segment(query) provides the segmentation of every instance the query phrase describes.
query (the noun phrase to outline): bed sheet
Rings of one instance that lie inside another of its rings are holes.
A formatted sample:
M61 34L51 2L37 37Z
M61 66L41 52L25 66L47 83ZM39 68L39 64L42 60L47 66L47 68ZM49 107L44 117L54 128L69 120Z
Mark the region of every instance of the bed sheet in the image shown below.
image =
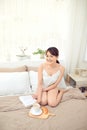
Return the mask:
M67 100L63 102L61 102L58 106L53 108L48 106L47 107L51 112L55 114L55 116L50 116L49 118L45 119L38 119L29 117L29 113L30 107L26 107L20 102L19 97L20 96L9 96L7 97L0 97L0 130L87 130L87 99L73 99Z

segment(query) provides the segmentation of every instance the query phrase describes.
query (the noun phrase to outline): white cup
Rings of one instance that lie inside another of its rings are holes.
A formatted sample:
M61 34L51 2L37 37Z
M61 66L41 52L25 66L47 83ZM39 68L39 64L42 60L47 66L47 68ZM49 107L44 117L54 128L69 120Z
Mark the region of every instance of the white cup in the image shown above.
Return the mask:
M32 108L35 112L39 112L40 110L40 104L36 103L32 105L34 106Z

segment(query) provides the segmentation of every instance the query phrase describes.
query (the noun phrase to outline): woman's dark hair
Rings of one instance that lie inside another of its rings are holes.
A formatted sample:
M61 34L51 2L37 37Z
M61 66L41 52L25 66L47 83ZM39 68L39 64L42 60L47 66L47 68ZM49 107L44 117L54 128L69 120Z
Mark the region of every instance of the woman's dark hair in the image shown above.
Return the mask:
M53 55L57 57L59 56L59 50L55 47L49 47L46 51L46 55L48 51L49 52ZM60 62L57 60L56 62L59 64Z

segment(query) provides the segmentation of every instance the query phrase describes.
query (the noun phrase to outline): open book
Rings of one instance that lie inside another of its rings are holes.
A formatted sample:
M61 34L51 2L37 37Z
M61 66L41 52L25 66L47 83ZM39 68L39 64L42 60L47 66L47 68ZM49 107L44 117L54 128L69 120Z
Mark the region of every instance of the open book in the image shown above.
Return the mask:
M32 95L28 95L30 96L20 96L19 99L23 104L25 107L28 107L33 105L37 100L32 97Z

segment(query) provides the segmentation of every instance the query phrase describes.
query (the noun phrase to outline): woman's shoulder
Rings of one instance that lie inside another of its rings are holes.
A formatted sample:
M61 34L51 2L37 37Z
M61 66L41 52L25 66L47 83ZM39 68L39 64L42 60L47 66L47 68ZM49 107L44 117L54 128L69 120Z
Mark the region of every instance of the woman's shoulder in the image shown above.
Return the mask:
M45 63L44 63L40 64L41 65L37 68L39 69L42 69L43 70L45 66Z
M63 65L59 64L59 68L62 72L63 70L64 72L65 68Z

